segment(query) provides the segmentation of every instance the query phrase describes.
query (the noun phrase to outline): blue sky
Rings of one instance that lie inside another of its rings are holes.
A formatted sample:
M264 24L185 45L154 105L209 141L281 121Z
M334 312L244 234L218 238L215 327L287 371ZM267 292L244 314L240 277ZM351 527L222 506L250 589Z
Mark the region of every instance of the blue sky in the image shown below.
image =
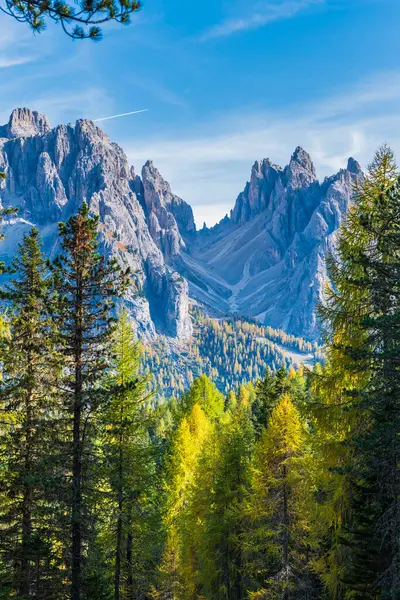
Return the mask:
M63 35L59 27L52 26L43 34L34 36L28 28L0 14L0 122L6 122L13 107L26 106L47 114L53 124L71 122L82 117L95 119L146 107L148 112L103 122L102 126L113 140L121 144L138 172L147 158L152 158L175 192L192 204L198 226L204 221L210 226L228 212L247 180L254 160L267 157L280 164L286 164L295 147L300 144L311 153L321 178L345 166L348 155L353 155L365 166L380 143L388 141L400 157L400 0L218 0L208 3L192 0L144 0L142 12L134 15L130 27L112 25L105 28L103 42L73 41Z

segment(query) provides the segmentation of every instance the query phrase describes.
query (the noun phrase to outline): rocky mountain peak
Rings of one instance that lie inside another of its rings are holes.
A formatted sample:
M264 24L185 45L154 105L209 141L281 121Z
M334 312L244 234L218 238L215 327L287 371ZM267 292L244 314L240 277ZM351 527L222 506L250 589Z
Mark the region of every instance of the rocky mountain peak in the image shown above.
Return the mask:
M347 166L347 170L351 173L355 175L360 175L362 174L362 170L360 164L354 158L350 157L348 160Z
M259 161L257 160L256 160L252 167L251 174L252 178L254 176L261 176L261 165Z
M138 274L138 284L143 293L139 297L134 287L128 292L127 303L134 321L146 336L151 337L157 333L188 340L192 330L188 307L188 279L190 283L192 297L223 313L239 313L288 332L312 338L318 336L315 308L322 294L326 279L325 256L334 249L337 231L351 201L355 183L362 174L360 165L351 157L345 169L319 183L309 154L301 146L296 149L284 170L267 159L254 162L249 180L231 212L218 226L196 233L192 208L173 191L151 160L147 160L139 176L129 164L122 149L91 121L79 119L75 125L60 125L52 130L45 116L27 109L15 109L8 124L0 128L0 170L7 174L0 186L0 202L5 206L19 207L19 214L7 234L7 244L0 245L1 259L10 259L23 233L34 224L42 231L45 249L49 254L57 251L57 221L67 219L85 199L92 212L99 215L99 240L106 255L115 256Z
M293 154L289 163L283 170L266 159L254 164L249 181L238 198L229 218L200 236L200 242L188 257L184 256L191 293L197 299L224 313L242 314L284 331L305 337L316 338L319 334L316 307L322 296L327 278L325 262L326 256L335 249L336 236L352 198L354 186L362 175L360 167L354 159L349 159L347 167L320 183L316 178L315 169L309 154L299 146Z
M35 111L25 108L15 108L12 112L9 119L8 124L2 127L2 133L5 133L4 137L6 137L10 139L22 137L28 137L40 135L43 135L51 130L51 127L47 117Z
M284 210L281 200L284 196L284 190L288 187L293 190L308 188L317 182L315 168L309 154L302 147L297 147L291 158L289 165L283 169L279 166L272 163L268 158L255 162L252 168L250 180L242 193L238 196L235 207L231 212L231 219L236 224L244 224L268 208L271 213L278 208ZM303 200L309 200L311 205L310 210L314 209L314 195L311 190L310 197ZM291 220L293 224L297 217Z
M191 321L189 316L187 283L166 264L166 259L153 240L152 219L147 218L140 179L129 167L126 155L96 124L88 120L78 120L75 125L60 125L51 130L48 120L37 112L19 108L11 114L9 124L0 129L0 170L7 174L0 188L0 205L18 207L18 216L7 230L7 243L0 246L1 259L9 263L23 234L34 224L41 231L45 252L54 255L57 251L57 222L66 220L85 200L93 214L99 215L99 243L105 255L117 257L120 262L130 267L138 280L126 294L126 305L139 332L149 339L160 333L186 340L191 334ZM155 170L148 174L147 181L152 180L152 193L159 195L160 205L173 203L174 197L168 185ZM176 223L175 218L164 205L166 223ZM143 293L137 294L137 285ZM151 197L147 204L152 204Z
M294 163L302 168L310 173L314 176L316 176L315 168L310 155L305 151L302 147L298 146L292 155L290 163L291 167Z

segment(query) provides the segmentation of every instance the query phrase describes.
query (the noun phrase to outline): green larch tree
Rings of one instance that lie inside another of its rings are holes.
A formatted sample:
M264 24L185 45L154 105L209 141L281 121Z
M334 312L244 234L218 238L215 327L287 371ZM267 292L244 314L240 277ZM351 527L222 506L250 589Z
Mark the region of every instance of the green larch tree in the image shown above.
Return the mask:
M194 513L193 522L200 517L202 525L200 529L201 535L198 544L199 563L198 576L202 592L206 598L226 600L238 600L246 596L247 582L245 576L245 556L243 548L243 538L245 531L243 512L243 505L250 483L250 466L253 448L254 436L250 416L250 408L247 403L248 397L243 393L241 403L221 420L213 436L209 440L199 464L199 471L193 503Z
M127 311L122 310L114 333L113 346L114 355L110 365L111 374L107 383L110 395L110 399L101 418L103 426L102 447L104 456L106 473L110 490L110 502L106 503L107 510L111 510L112 517L109 523L115 549L114 564L114 600L133 600L138 587L138 573L133 572L140 569L143 577L143 547L139 549L135 535L135 516L141 518L138 514L138 505L143 507L140 525L144 532L146 525L146 513L150 508L143 505L150 494L152 481L155 477L153 452L148 433L148 407L147 379L139 375L141 355L141 347L136 338Z
M193 536L187 525L190 520L193 491L198 475L198 466L200 457L205 444L212 431L212 425L199 403L196 402L188 414L184 416L175 433L166 467L166 478L165 487L167 496L164 520L166 531L166 544L163 560L160 567L161 577L161 588L165 594L184 600L194 600L198 591L198 583L196 575L197 561Z
M309 528L310 483L307 476L307 456L305 448L305 434L299 413L289 396L285 393L272 411L268 424L256 446L252 479L252 489L249 497L246 511L250 523L247 541L248 545L250 575L257 590L250 594L251 599L281 600L314 598L314 587L310 581Z

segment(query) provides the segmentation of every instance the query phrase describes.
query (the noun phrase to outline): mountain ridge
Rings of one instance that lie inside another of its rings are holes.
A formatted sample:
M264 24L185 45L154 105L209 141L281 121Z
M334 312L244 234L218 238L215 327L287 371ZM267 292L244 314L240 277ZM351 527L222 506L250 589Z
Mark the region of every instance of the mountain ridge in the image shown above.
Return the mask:
M253 164L250 180L239 195L229 217L225 217L213 228L200 230L197 240L189 252L182 250L179 270L188 278L190 293L193 297L220 312L243 315L275 328L310 339L319 338L319 325L315 309L322 297L327 278L325 262L327 255L335 249L336 233L346 213L357 182L362 178L362 171L356 160L350 157L346 168L319 183L310 155L298 146L287 166L283 168L273 164L268 158Z
M34 224L41 230L45 252L52 257L57 251L57 236L58 222L66 219L75 212L83 201L87 202L92 213L99 215L99 244L106 257L114 256L134 272L141 293L133 283L124 299L142 337L152 339L159 334L186 339L191 338L192 326L189 314L187 282L167 264L161 251L156 245L150 233L145 215L134 189L135 185L126 156L118 145L110 141L107 135L91 121L78 120L75 125L60 125L51 129L45 117L27 109L17 109L12 112L8 125L1 127L0 152L0 169L6 173L6 180L1 182L0 197L2 205L18 207L18 215L6 224L7 242L0 249L4 259L9 263L24 232Z
M1 183L0 198L3 205L19 207L19 215L7 225L11 239L0 251L10 259L20 235L33 223L42 231L46 253L53 255L57 249L56 235L57 221L67 219L84 200L100 219L99 243L107 256L115 256L135 272L139 283L140 295L133 285L125 299L141 336L153 340L158 334L189 341L193 330L189 312L189 296L215 314L240 315L308 339L317 339L319 334L316 309L327 279L325 260L328 253L334 250L336 233L346 213L354 188L363 171L353 157L349 159L347 168L319 183L310 155L299 146L292 155L289 164L282 168L266 159L254 163L249 180L237 198L229 216L213 227L196 230L191 206L173 193L169 184L149 159L138 176L121 148L91 121L82 119L73 124L51 127L46 117L28 109L14 109L7 125L0 127L0 170L6 171L7 179Z

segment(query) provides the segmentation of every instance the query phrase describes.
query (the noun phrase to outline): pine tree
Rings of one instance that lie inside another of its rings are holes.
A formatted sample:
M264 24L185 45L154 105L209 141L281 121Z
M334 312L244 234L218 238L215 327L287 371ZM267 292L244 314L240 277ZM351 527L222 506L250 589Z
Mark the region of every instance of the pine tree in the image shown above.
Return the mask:
M73 4L54 2L41 3L37 0L17 2L16 0L10 0L2 8L2 12L20 22L27 23L34 32L39 33L45 30L48 22L53 21L61 24L63 32L73 39L91 39L98 42L102 36L100 25L109 21L125 24L129 23L131 14L140 9L140 1L133 0L113 2L109 0L84 4L77 11ZM0 172L0 179L5 177L4 173Z
M400 372L399 368L400 338L399 284L400 278L400 186L393 155L389 148L384 147L379 150L364 179L356 191L353 205L339 234L337 259L331 258L329 264L332 286L328 292L326 305L321 311L333 340L328 353L333 409L336 401L346 407L345 415L348 425L348 434L344 441L346 450L339 471L346 482L348 506L341 529L341 543L338 548L338 556L344 556L342 564L342 581L349 598L397 598L400 593L400 550L398 534L400 523L398 504L400 489L398 462L400 447Z
M264 427L266 427L267 423L272 411L277 404L281 396L289 390L289 383L287 379L287 373L285 369L281 368L274 374L267 370L264 379L259 381L256 386L255 393L256 397L252 407L252 418L255 432L257 437L260 437Z
M0 396L4 417L8 424L4 429L1 443L2 459L5 469L1 479L1 542L2 566L7 572L2 573L4 586L9 585L21 598L28 599L32 597L51 598L55 597L61 571L56 568L58 562L51 547L51 539L54 534L54 508L50 501L54 496L55 479L51 460L53 445L53 419L56 414L55 389L57 372L54 368L54 349L51 344L50 327L48 312L48 269L40 248L41 244L39 233L33 228L24 238L12 266L16 274L2 294L9 304L9 326L10 334L2 348L3 376L0 391Z
M116 298L121 295L127 284L128 272L122 273L114 259L108 263L98 252L97 245L98 216L90 216L88 206L84 203L76 215L71 217L66 224L60 224L61 252L54 264L54 300L52 304L54 326L56 330L56 342L64 357L62 387L63 399L68 434L65 459L70 465L72 475L69 496L71 503L71 600L80 600L82 593L83 541L87 542L86 530L90 523L88 512L89 482L97 448L93 444L93 418L105 399L104 390L100 384L105 369L109 368L115 322L114 311Z

